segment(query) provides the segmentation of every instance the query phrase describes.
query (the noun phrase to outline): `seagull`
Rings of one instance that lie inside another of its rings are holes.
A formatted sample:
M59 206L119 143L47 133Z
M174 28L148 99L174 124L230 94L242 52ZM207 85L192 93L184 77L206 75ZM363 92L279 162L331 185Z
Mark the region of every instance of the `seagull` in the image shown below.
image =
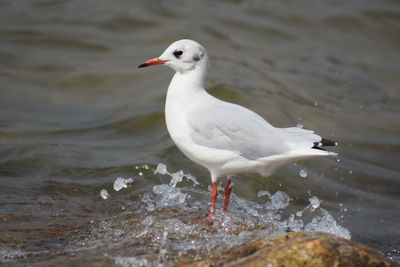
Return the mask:
M217 194L217 179L223 177L227 177L223 212L227 211L232 188L231 175L248 172L258 173L266 177L272 174L283 165L304 159L320 156L336 156L336 153L327 151L322 147L338 145L336 142L323 138L312 131L297 127L277 128L273 126L255 112L239 105L223 101L209 94L204 87L204 83L209 67L209 61L205 48L197 42L189 39L182 39L173 43L158 57L150 59L137 67L141 68L157 65L164 65L173 69L175 73L169 85L166 98L165 111L166 124L169 133L176 146L191 160L207 169L211 176L211 204L208 218L212 221L214 217Z

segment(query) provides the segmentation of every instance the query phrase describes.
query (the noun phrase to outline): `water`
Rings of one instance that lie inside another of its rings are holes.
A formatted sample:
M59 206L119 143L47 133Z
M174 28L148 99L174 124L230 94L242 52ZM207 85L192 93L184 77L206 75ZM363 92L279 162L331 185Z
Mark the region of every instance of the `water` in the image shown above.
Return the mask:
M194 38L208 49L212 70L206 82L211 94L250 108L280 127L300 125L338 142L339 162L332 158L314 159L287 166L268 179L249 174L234 177L234 194L231 213L211 230L222 235L223 223L237 231L236 217L249 216L241 241L258 234L250 226L271 219L280 227L285 224L293 229L313 229L318 225L328 231L349 230L352 239L378 249L394 259L399 259L400 235L400 167L399 89L400 4L396 1L260 1L120 1L117 5L111 1L6 1L0 3L0 170L1 262L62 262L76 254L76 264L99 261L118 265L147 264L142 257L128 254L127 248L143 248L143 254L152 252L151 246L139 242L152 242L162 247L155 261L167 262L170 254L186 247L201 247L210 233L206 227L197 237L194 244L165 242L171 240L185 241L186 237L169 228L164 239L166 225L190 226L189 221L207 215L209 175L207 171L189 161L172 143L165 128L163 113L165 93L173 72L161 66L139 71L137 65L160 54L172 42L181 38ZM278 191L283 200L289 200L271 214L271 199ZM170 175L153 173L160 161L178 178L172 182ZM133 180L119 191L114 191L114 181L119 177ZM128 223L146 221L142 228L145 239L132 235L138 231ZM310 197L316 197L321 204L311 212ZM299 170L307 169L307 179L299 178ZM110 195L106 200L99 195L104 188ZM155 215L161 207L165 218ZM266 236L274 229L264 226ZM180 218L174 218L178 206Z

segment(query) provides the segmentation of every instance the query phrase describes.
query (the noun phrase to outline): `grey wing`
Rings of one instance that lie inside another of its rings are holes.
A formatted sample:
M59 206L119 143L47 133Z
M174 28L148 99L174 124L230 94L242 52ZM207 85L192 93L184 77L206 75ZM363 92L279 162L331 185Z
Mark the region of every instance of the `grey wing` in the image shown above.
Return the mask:
M282 138L278 133L278 129L272 126L257 114L249 110L238 105L227 103L222 105L218 105L211 108L194 111L188 117L188 122L193 131L190 134L192 139L196 144L212 148L229 150L238 152L243 156L249 159L254 159L282 153L286 147Z

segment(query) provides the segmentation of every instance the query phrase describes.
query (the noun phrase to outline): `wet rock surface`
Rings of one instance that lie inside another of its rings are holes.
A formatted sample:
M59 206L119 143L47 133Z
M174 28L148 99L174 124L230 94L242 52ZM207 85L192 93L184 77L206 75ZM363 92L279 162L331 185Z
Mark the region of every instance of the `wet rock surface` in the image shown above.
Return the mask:
M196 262L188 262L182 261L177 266L230 266L228 267L239 266L247 267L266 266L274 267L283 266L289 267L302 266L400 266L400 265L384 256L378 251L351 241L326 233L298 233L292 232L275 239L260 239L224 252L218 255L212 255L208 258L204 260Z

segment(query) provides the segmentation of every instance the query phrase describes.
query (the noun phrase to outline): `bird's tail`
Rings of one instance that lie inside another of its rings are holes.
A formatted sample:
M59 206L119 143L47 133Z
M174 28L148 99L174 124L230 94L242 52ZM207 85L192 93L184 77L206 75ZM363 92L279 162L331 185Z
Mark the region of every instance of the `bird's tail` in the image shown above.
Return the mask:
M296 127L291 127L289 128L285 128L281 129L284 136L286 136L286 144L293 150L304 149L308 149L313 148L311 149L326 150L322 147L329 146L337 146L337 142L323 138L312 131Z

